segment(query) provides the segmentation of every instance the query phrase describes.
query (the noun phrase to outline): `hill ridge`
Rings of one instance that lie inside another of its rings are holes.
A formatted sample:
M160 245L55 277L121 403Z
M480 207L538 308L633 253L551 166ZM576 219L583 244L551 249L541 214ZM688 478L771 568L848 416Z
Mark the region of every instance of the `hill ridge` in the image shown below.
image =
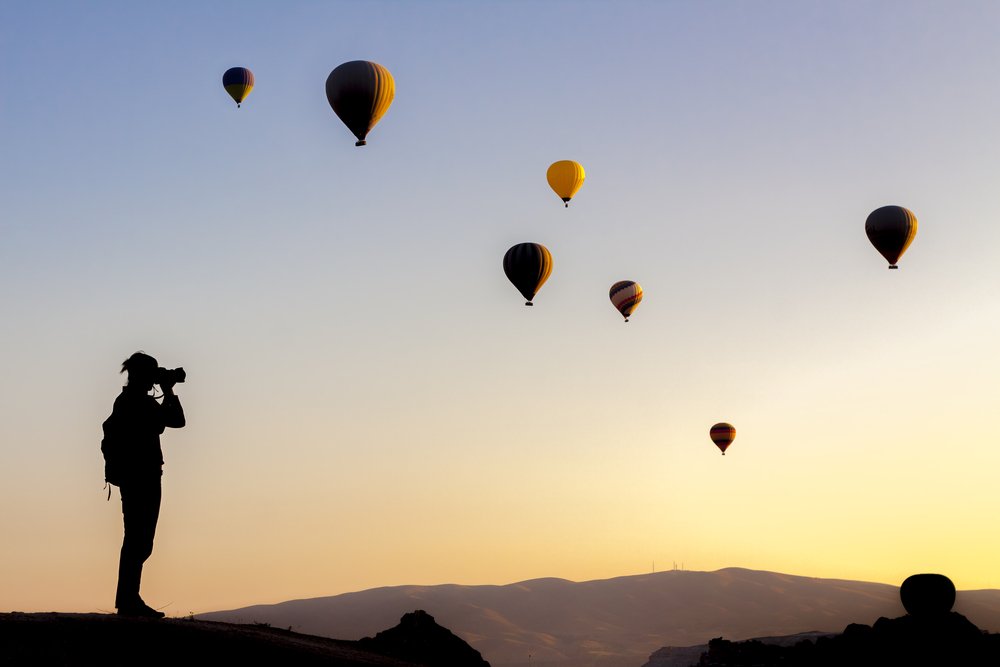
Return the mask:
M836 632L850 623L872 623L878 618L902 615L897 585L803 576L733 567L710 572L691 570L669 570L578 582L554 577L532 579L501 585L401 585L209 613L197 617L224 620L262 620L319 635L352 639L371 634L404 609L423 608L480 652L495 667L524 663L530 653L533 664L572 665L579 667L636 667L662 646L696 646L720 635L735 640L810 632ZM957 608L986 630L1000 629L1000 590L981 593L960 593Z
M501 584L466 584L451 582L446 582L431 584L398 584L361 589L325 595L295 598L274 602L264 602L237 608L239 609L308 601L365 593L406 589L411 590L449 588L501 589L543 582L553 582L582 585L631 579L636 580L651 577L658 577L666 575L717 574L731 572L738 572L815 581L832 582L845 582L853 584L867 584L897 588L897 585L881 582L783 573L769 570L758 570L736 566L729 566L715 570L692 570L682 569L633 574L593 579L576 580L559 577L538 577ZM970 589L962 592L1000 591L1000 589ZM206 613L222 613L235 610L220 610Z

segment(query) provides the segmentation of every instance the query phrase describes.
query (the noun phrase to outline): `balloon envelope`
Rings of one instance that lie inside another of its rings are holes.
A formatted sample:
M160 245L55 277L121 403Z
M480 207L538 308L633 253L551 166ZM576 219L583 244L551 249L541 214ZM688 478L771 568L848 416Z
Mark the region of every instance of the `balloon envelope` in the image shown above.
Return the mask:
M554 163L547 169L547 180L552 189L568 207L568 203L581 187L585 179L585 172L583 166L572 160L562 160Z
M609 292L610 299L612 303L622 315L627 323L629 317L641 301L643 297L643 292L641 286L637 283L633 281L620 281L613 284Z
M903 207L894 205L878 208L868 216L865 226L866 233L870 241L889 263L889 269L897 269L897 262L912 242L917 232L918 224L916 217L911 211Z
M345 63L332 70L326 82L326 93L328 101L335 113L357 138L356 146L366 145L366 136L387 111L394 98L394 80L391 74L385 67L373 62L360 60Z
M525 305L530 306L535 295L551 274L553 263L551 254L547 248L538 243L520 243L510 248L506 253L503 259L504 272L510 281L524 297L527 301Z
M734 427L728 423L717 423L710 428L710 436L712 440L721 451L724 456L726 451L735 438L736 433Z
M254 75L248 68L240 67L235 67L227 70L223 76L223 85L228 94L234 99L239 107L240 103L244 101L254 87Z

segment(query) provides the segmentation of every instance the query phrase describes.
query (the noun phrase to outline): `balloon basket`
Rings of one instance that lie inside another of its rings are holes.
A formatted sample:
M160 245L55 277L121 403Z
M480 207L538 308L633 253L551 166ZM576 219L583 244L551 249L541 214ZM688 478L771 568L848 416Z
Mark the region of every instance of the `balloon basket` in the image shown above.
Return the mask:
M898 266L894 264L887 267L891 270L897 270L898 268Z
M529 301L525 303L525 306L533 306L533 303L530 301Z
M356 142L355 146L357 147L364 146L366 145L366 141L364 140L360 140Z

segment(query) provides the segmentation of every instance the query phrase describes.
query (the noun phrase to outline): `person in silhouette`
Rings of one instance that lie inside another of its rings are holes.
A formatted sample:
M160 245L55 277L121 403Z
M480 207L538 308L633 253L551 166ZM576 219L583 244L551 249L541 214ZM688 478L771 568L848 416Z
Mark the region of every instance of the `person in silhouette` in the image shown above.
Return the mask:
M139 592L143 564L151 554L161 500L161 481L163 460L159 437L166 427L179 428L185 425L183 409L173 390L175 382L183 380L183 371L169 371L159 368L156 359L142 352L136 352L123 362L121 373L128 373L128 381L114 402L113 411L106 424L106 431L110 429L121 446L119 483L124 524L124 537L120 555L119 572L115 604L118 615L161 618L164 614L148 606L141 598ZM149 394L157 383L163 393L160 398Z

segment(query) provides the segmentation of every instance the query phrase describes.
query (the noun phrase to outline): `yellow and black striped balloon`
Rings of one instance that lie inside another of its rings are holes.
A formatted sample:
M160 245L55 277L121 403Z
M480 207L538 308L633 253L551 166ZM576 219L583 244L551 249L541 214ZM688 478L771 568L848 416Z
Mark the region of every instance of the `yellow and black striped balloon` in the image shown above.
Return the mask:
M247 68L243 67L234 67L227 70L223 76L223 85L228 94L236 101L238 108L252 90L255 82L253 73Z
M615 282L610 289L609 296L612 303L620 312L627 323L629 317L641 301L643 297L643 291L640 285L633 281L625 281Z
M871 243L889 263L889 269L898 269L897 263L914 239L917 232L918 222L912 211L900 206L891 205L878 208L868 216L865 226L866 233Z
M717 423L710 428L710 437L712 440L721 451L724 456L727 449L731 444L735 438L736 432L734 427L728 423Z
M527 301L525 306L533 306L532 300L551 274L553 266L552 255L544 245L528 242L512 246L506 253L503 259L503 268L507 277Z
M366 136L387 111L394 98L394 80L390 72L383 66L373 62L360 60L345 63L332 70L326 82L326 93L328 101L335 113L357 138L356 146L366 145Z

